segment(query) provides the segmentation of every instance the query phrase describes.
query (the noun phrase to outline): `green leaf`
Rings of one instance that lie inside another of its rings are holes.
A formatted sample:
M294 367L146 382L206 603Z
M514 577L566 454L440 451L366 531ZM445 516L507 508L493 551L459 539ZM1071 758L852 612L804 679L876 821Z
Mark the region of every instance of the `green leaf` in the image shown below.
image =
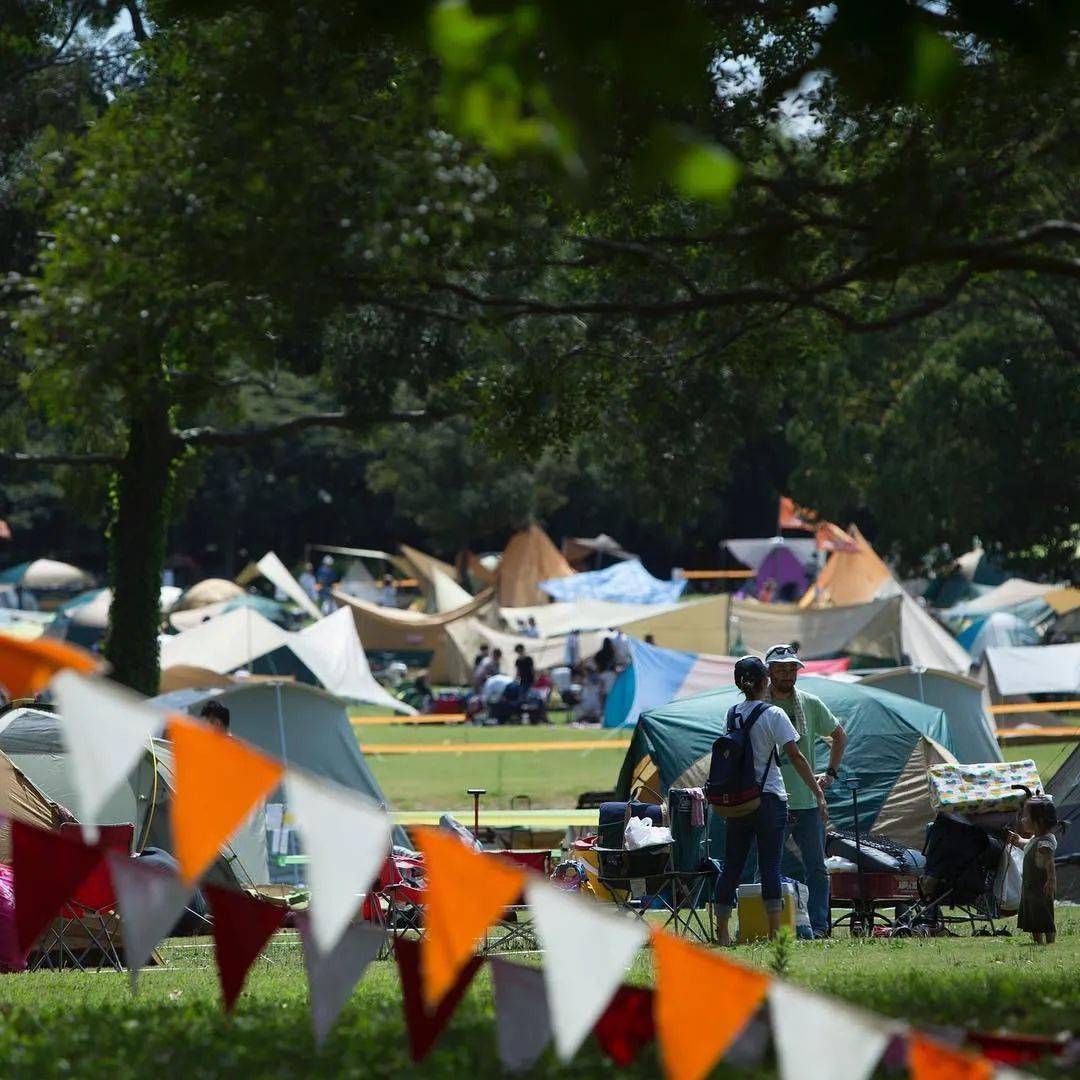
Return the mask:
M932 101L940 100L953 80L958 68L958 58L953 46L940 35L924 27L918 27L915 35L910 82L910 93L915 100Z

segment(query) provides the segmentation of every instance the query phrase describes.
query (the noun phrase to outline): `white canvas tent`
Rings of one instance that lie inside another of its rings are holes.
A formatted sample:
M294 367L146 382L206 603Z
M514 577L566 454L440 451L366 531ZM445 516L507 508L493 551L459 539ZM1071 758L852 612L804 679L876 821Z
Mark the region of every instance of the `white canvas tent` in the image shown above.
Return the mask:
M1062 587L1060 583L1052 584L1035 582L1020 578L1011 578L975 599L950 607L947 613L949 617L987 614L1017 605L1044 598Z
M178 666L204 668L222 675L253 666L262 673L310 676L327 690L340 697L384 706L405 714L413 714L416 710L392 697L373 677L350 613L344 609L295 633L285 631L250 608L238 608L175 636L163 638L161 646L161 662L163 670Z

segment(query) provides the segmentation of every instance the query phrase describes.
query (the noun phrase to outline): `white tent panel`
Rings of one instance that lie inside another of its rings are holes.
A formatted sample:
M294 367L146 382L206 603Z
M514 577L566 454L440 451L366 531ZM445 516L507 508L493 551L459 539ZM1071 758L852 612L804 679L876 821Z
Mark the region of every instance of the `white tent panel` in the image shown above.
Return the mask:
M813 560L816 550L816 540L812 538L799 538L795 539L779 536L768 538L727 540L724 545L736 559L756 571L770 554L781 548L787 549L804 565Z
M321 618L321 613L316 605L281 561L275 553L271 551L264 555L255 565L261 574L309 615L316 619Z
M1022 646L989 648L986 653L986 660L999 693L1004 697L1037 693L1080 694L1080 643L1045 646Z
M166 668L181 664L205 668L220 674L226 674L246 666L259 657L289 644L292 635L250 608L240 607L196 626L177 635L163 638L161 646L161 667Z

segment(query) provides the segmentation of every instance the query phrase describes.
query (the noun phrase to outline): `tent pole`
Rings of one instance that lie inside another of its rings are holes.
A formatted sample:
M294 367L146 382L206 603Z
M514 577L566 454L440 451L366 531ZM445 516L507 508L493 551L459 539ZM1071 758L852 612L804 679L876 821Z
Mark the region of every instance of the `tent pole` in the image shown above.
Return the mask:
M281 748L281 758L287 770L288 767L288 757L284 723L281 685L280 681L274 686L279 730L279 737ZM294 886L299 884L299 870L297 865L293 863L292 872Z

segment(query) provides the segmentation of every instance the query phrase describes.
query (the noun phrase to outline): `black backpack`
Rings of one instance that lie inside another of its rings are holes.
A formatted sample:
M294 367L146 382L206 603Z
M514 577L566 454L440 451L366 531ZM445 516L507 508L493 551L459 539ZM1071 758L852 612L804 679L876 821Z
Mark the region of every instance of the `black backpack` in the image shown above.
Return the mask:
M719 816L738 817L750 814L759 807L764 783L777 754L775 748L770 755L760 779L756 777L750 731L769 704L759 701L742 723L735 705L729 712L726 719L727 731L714 742L705 792L708 801Z

